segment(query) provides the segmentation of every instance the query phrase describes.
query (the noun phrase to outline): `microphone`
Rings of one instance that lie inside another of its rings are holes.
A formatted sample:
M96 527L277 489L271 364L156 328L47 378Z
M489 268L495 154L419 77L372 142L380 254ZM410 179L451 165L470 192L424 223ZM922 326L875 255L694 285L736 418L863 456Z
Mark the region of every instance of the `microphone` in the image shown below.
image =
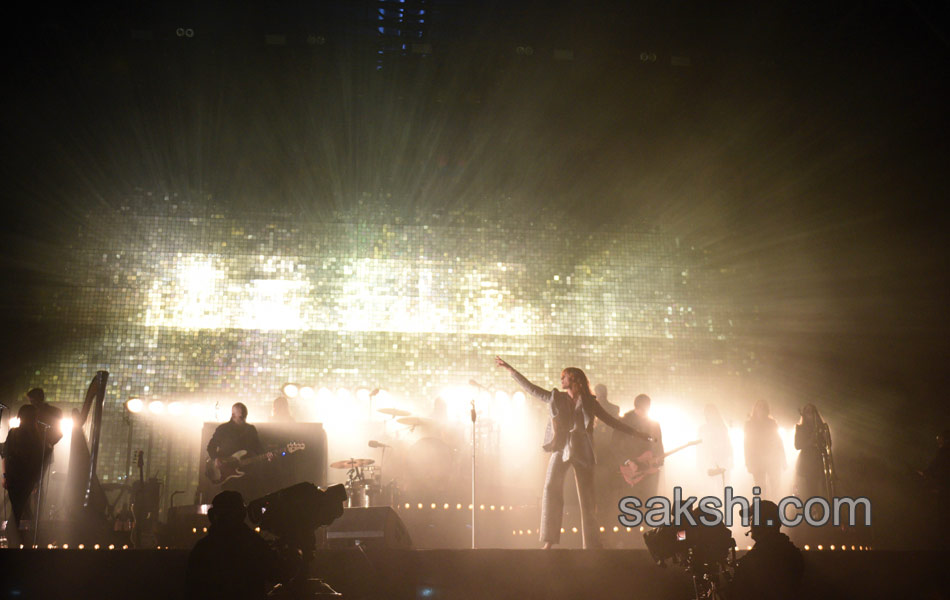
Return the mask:
M47 429L51 427L52 426L42 421L37 420L37 424Z
M368 442L368 446L372 448L388 448L392 446L377 441L375 440L371 440Z
M369 393L369 397L372 397L376 395L380 392L380 389L379 388L375 388Z

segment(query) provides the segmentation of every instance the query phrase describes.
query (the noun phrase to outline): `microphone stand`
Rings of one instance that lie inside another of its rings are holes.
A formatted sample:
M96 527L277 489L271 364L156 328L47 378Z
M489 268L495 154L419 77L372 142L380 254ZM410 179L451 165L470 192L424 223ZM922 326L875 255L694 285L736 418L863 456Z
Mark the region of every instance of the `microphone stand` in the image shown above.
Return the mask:
M43 483L46 466L46 442L50 425L39 421L37 423L43 427L43 438L41 460L38 484L36 505L35 514L35 524L33 532L33 547L35 548L37 543L40 520L40 511L42 499Z
M476 500L476 424L477 417L474 396L471 401L472 440L472 515L471 519L472 535L472 549L476 549L476 513L477 511Z

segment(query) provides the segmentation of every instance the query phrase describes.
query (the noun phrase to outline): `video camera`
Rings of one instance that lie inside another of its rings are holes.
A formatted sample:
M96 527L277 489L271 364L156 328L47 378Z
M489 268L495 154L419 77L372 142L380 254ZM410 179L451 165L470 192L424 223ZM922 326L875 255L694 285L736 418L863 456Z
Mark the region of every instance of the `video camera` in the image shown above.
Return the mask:
M343 507L347 500L346 490L342 484L333 485L324 490L309 482L302 482L249 502L247 507L248 517L252 523L271 533L282 540L304 542L313 538L313 531L322 526L329 525L344 513Z
M726 566L730 551L735 549L735 542L729 529L723 523L713 526L703 525L699 520L700 512L695 508L692 513L697 525L666 526L653 529L644 533L644 540L653 560L660 566L665 566L666 559L672 559L674 564L680 564L692 572L705 573L718 570L718 566Z

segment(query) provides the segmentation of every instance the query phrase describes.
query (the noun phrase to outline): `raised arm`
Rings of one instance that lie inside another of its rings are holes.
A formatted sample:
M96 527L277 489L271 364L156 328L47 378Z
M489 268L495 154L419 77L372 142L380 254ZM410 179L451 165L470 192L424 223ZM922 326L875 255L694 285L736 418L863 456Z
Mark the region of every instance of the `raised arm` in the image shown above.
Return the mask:
M496 355L495 360L497 366L506 369L527 394L531 395L538 399L548 403L551 401L552 394L551 390L547 390L532 383L505 361Z
M627 434L645 439L649 441L654 441L650 435L639 431L608 413L596 399L592 403L595 416L612 428Z

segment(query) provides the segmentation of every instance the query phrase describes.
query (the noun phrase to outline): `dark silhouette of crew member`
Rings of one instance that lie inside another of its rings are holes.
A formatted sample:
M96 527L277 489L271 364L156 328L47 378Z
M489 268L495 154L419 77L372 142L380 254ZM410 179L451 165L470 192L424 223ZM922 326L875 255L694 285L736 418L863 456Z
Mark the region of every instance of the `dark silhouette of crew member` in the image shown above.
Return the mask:
M21 520L32 518L29 500L40 479L44 454L43 437L37 417L37 409L31 403L20 407L17 415L20 421L19 426L10 429L3 447L2 460L3 487L7 490L12 508L14 525L19 528ZM7 535L13 535L11 530Z
M187 597L192 600L206 599L237 600L263 599L272 585L286 575L279 556L262 537L250 529L245 522L246 509L240 492L228 490L215 495L207 515L211 523L208 535L197 542L188 557L186 573Z
M790 540L787 535L780 532L781 523L777 504L764 499L760 505L758 522L752 517L751 536L755 543L754 547L740 560L736 568L728 599L733 600L790 600L798 597L804 569L804 560L801 552Z

